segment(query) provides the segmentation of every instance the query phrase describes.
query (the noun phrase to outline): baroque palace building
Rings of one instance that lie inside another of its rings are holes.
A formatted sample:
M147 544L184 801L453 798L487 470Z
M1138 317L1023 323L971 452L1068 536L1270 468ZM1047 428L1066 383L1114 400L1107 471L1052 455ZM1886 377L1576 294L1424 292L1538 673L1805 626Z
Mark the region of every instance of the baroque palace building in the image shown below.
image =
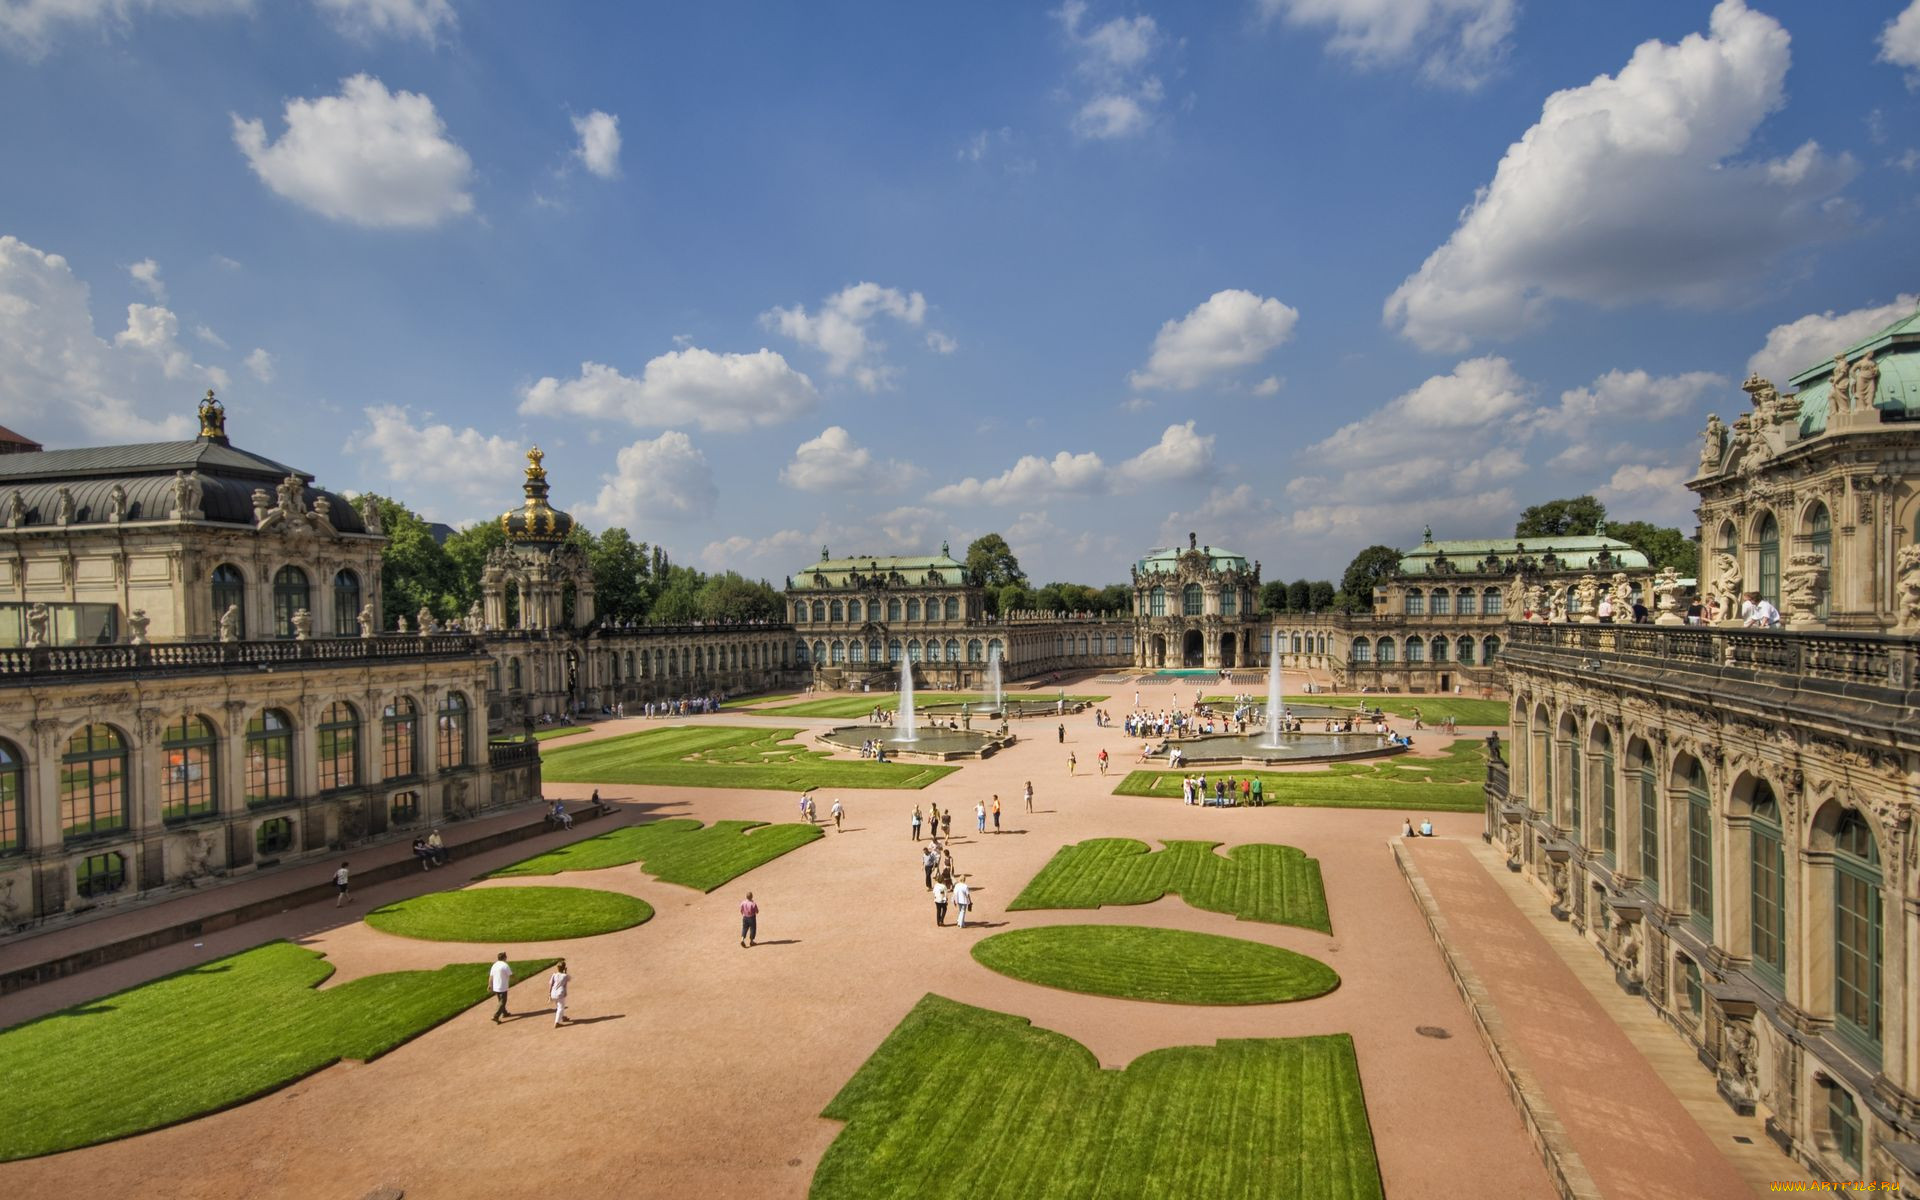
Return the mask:
M1751 404L1729 425L1710 415L1695 479L1704 554L1702 587L1732 613L1740 593L1757 590L1785 611L1785 628L1687 625L1668 607L1676 580L1658 580L1662 611L1653 626L1526 622L1509 625L1504 655L1513 696L1508 764L1495 762L1488 787L1487 836L1506 846L1510 867L1538 881L1554 913L1584 931L1626 990L1640 994L1695 1047L1729 1105L1759 1112L1779 1144L1825 1180L1894 1180L1920 1187L1920 840L1913 821L1920 766L1920 420L1920 312L1794 376L1785 392L1756 377L1743 386Z
M1634 601L1650 601L1653 572L1645 555L1627 543L1601 535L1435 541L1429 527L1420 546L1402 553L1395 572L1374 590L1371 613L1275 614L1274 629L1284 667L1326 671L1336 689L1423 693L1493 693L1506 688L1500 654L1510 616L1536 609L1559 621L1596 609L1601 591L1609 592L1618 621L1628 621Z
M196 440L0 455L0 929L220 875L251 871L538 796L537 752L530 746L489 747L478 712L488 681L482 642L469 634L379 634L381 533L378 510L316 488L310 475L229 444L223 406L208 392Z
M1259 612L1260 566L1229 550L1197 543L1197 535L1190 533L1188 549L1154 548L1133 565L1134 622L1139 632L1131 665L1145 669L1226 669L1264 665L1270 644L1270 624Z

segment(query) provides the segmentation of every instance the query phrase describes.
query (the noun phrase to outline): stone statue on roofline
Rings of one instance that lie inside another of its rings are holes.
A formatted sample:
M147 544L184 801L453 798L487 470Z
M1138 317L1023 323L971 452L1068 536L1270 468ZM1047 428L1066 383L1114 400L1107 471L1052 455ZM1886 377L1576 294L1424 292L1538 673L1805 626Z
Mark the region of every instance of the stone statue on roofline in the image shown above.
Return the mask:
M370 638L374 636L376 624L376 620L371 603L367 602L361 609L357 615L357 623L359 627L359 637L364 638Z
M198 472L176 471L172 483L172 505L171 518L178 520L200 519L204 515L201 508L203 486Z
M239 641L239 628L240 614L237 604L232 604L218 618L218 639L224 644Z
M1850 373L1850 386L1853 411L1863 411L1872 408L1877 397L1878 384L1881 372L1872 351L1868 349L1854 364Z
M1718 466L1725 452L1727 428L1716 413L1709 413L1699 460L1700 472L1705 473L1714 471Z
M5 522L7 527L11 529L19 528L25 523L26 515L26 507L23 494L18 488L11 492L8 498L5 510Z
M1835 356L1833 369L1829 378L1829 395L1828 404L1830 412L1836 414L1850 411L1849 364L1845 354L1841 353Z
M122 484L116 483L110 488L106 518L109 522L118 523L125 519L128 509L128 493Z
M127 621L129 629L129 645L144 645L148 643L148 638L147 634L150 623L150 618L144 609L135 609L130 612Z
M46 604L37 602L28 606L25 613L26 627L26 647L35 648L47 646L51 612Z
M380 509L377 499L369 492L358 497L358 509L364 527L369 534L379 534L383 532Z
M295 610L290 619L294 634L295 640L301 641L310 640L311 632L311 615L307 609L302 608Z

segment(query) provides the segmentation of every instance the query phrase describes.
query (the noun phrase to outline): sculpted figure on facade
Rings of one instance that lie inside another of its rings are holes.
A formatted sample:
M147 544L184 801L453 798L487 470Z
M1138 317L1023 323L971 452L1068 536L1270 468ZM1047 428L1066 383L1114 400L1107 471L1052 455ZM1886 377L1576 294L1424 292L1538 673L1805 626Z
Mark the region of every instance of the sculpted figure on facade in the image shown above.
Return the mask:
M1669 565L1656 573L1652 585L1656 598L1656 615L1654 619L1656 624L1671 625L1684 623L1684 618L1678 610L1677 599L1681 585L1678 571Z
M1504 606L1510 620L1521 619L1526 615L1528 607L1528 586L1523 574L1516 573L1508 582L1504 596Z
M295 640L309 640L311 635L311 615L307 609L302 608L295 610L290 619L291 624L294 631Z
M476 600L470 605L467 615L467 628L469 632L477 632L483 629L483 610L480 602Z
M1757 1049L1752 1027L1744 1022L1726 1021L1723 1025L1723 1042L1722 1063L1725 1068L1723 1078L1729 1092L1739 1099L1750 1100L1757 1098Z
M218 623L218 637L221 642L234 642L239 640L239 625L240 615L238 605L231 605L220 615Z
M1733 554L1725 551L1716 551L1712 557L1713 573L1712 594L1718 598L1723 619L1738 616L1742 576L1738 560Z
M1872 408L1876 399L1881 371L1874 358L1873 352L1869 349L1853 366L1850 373L1851 407L1858 412Z
M1849 411L1850 399L1849 376L1849 363L1843 353L1835 357L1833 370L1830 375L1828 404L1830 413L1843 413Z
M1823 556L1816 553L1796 553L1789 557L1788 565L1782 576L1782 597L1785 602L1785 617L1787 625L1796 626L1817 621L1820 600L1827 584L1827 566Z
M1545 614L1545 620L1550 623L1565 623L1567 619L1567 604L1565 594L1556 589L1551 594Z
M376 621L372 604L368 602L363 605L356 618L359 628L359 637L364 638L374 637Z
M1903 632L1920 632L1920 545L1910 545L1898 548L1896 562L1896 612L1899 629Z
M409 632L409 628L407 620L404 615L397 615L395 619L395 631L400 634L405 634Z
M25 616L26 622L26 645L30 648L47 646L50 621L50 611L46 604L37 602L28 606Z
M358 502L358 510L366 531L371 534L379 534L383 532L379 503L371 493L360 495Z
M1593 575L1589 574L1581 577L1574 587L1574 591L1579 601L1582 623L1590 623L1597 621L1596 609L1600 588L1599 582Z
M1615 572L1611 578L1609 589L1616 621L1625 621L1631 618L1633 599L1632 587L1626 572Z
M11 529L17 529L24 524L26 516L26 506L23 494L20 490L14 489L8 499L5 512L6 526Z
M110 522L119 523L125 519L128 509L128 494L123 484L115 483L109 491L106 519Z
M437 623L430 609L423 604L416 614L417 628L418 632L423 635L436 631Z
M1702 473L1712 472L1717 469L1726 448L1727 428L1717 414L1709 413L1699 460L1699 466Z
M173 519L199 519L204 515L201 509L203 485L197 472L175 471L172 483L173 505L171 515Z
M277 516L274 505L273 495L264 488L254 488L251 494L251 499L256 529L263 529Z
M54 513L54 524L63 526L72 524L75 514L75 503L70 488L61 485L57 491Z
M148 643L148 630L151 620L144 608L138 608L131 611L127 619L129 631L129 645L144 645Z

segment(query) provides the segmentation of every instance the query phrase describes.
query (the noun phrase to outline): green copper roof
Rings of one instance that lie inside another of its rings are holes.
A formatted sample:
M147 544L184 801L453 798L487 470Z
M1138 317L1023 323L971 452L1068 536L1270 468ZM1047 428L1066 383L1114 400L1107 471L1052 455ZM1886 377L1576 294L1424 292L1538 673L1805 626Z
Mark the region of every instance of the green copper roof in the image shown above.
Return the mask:
M1880 373L1873 406L1884 412L1920 417L1920 309L1838 352L1852 362L1871 349ZM1835 361L1830 357L1792 376L1790 382L1799 386L1800 434L1805 437L1825 432L1830 405L1831 372Z
M944 552L933 555L861 555L837 558L824 556L789 577L792 590L846 589L866 586L870 583L890 581L896 575L905 580L905 586L949 585L965 583L965 565Z
M1435 564L1444 557L1456 573L1468 574L1485 569L1481 565L1491 555L1502 562L1528 556L1538 561L1550 551L1558 561L1557 570L1597 570L1601 551L1607 551L1611 562L1603 569L1616 570L1648 569L1651 564L1644 554L1621 540L1602 536L1564 536L1550 537L1427 541L1412 550L1404 551L1398 569L1402 576L1435 574Z
M1137 569L1142 573L1171 573L1175 571L1182 556L1195 551L1163 547L1150 549L1137 563ZM1197 551L1206 555L1210 569L1214 571L1246 571L1249 567L1248 560L1243 556L1222 547L1214 546L1203 546Z

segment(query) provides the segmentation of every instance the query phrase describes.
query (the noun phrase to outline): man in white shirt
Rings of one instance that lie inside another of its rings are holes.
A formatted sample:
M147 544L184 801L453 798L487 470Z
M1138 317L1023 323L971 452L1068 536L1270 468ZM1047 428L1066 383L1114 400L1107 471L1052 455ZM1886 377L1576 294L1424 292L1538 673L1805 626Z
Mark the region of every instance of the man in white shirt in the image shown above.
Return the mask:
M1766 628L1777 627L1780 623L1780 615L1776 607L1757 592L1748 592L1741 610L1744 626Z
M943 926L948 902L948 894L946 885L943 880L936 879L933 884L933 900L936 913L936 926Z
M497 1009L492 1019L497 1024L505 1017L510 1015L507 1008L508 990L512 981L512 971L505 952L501 952L489 970L489 986L497 1001Z
M958 913L958 926L964 929L970 908L971 900L971 892L969 884L962 878L954 887L954 900Z
M555 1026L573 1023L566 1015L566 1008L570 979L566 963L564 959L557 963L550 981L550 999L554 1002Z

